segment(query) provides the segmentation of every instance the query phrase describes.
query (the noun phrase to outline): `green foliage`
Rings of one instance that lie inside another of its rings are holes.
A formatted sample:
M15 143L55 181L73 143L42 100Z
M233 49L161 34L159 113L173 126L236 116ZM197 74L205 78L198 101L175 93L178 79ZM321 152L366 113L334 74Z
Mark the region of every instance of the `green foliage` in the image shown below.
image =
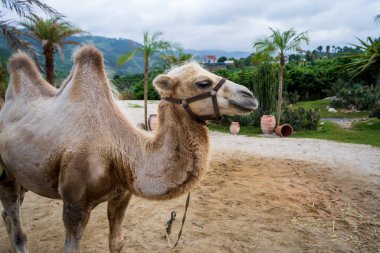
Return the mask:
M296 104L299 100L300 96L298 94L297 90L294 92L288 92L286 91L284 95L284 103L285 105Z
M332 86L335 82L344 77L337 71L341 63L339 59L325 59L317 61L312 64L299 64L296 62L292 62L286 65L285 73L285 77L284 81L287 92L297 92L302 100L313 100L322 98L329 94Z
M277 68L269 64L263 64L257 66L256 70L253 74L253 90L255 95L258 100L259 104L257 111L260 116L265 115L269 115L275 112L276 108L276 97L278 86L278 81Z
M136 99L136 95L133 91L129 90L122 90L124 91L120 91L119 94L119 98L122 100L131 100Z
M222 56L218 58L217 61L217 62L222 63L220 62L225 62L227 59L227 57L223 56Z
M215 74L223 77L236 83L244 86L253 91L253 87L254 73L256 71L256 67L246 67L248 68L233 69L229 70L227 69L223 69L217 70L214 72Z
M294 109L300 108L304 108L306 110L312 109L313 110L318 109L319 113L322 118L356 118L367 117L368 115L368 111L358 111L360 112L355 111L339 110L338 108L338 112L334 113L332 112L328 112L328 109L327 109L330 105L330 100L325 99L321 99L321 100L310 101L300 102L294 105L293 106Z
M369 117L375 117L379 119L380 119L380 104L379 103L373 108L374 109L370 112Z
M365 74L367 73L374 72L378 75L380 75L380 39L375 39L368 36L366 42L358 38L360 45L352 45L360 49L364 52L356 53L348 53L342 57L344 57L353 60L352 62L347 64L343 66L343 70L345 70L353 79L361 74ZM378 76L377 81L377 85L380 85L380 76Z
M309 43L308 32L304 32L297 34L294 28L282 32L278 29L269 28L272 33L270 36L258 41L254 42L253 46L256 50L256 53L266 55L271 55L275 57L280 57L289 51L295 51L300 49L300 45L302 42Z
M335 108L348 108L353 106L360 110L370 110L374 109L378 101L380 101L380 86L368 86L360 84L347 84L346 86L341 88L337 94L337 100L331 100L331 106Z
M226 125L230 125L231 122L239 122L241 126L259 126L257 122L260 120L260 114L256 113L258 112L256 111L250 114L246 115L244 115L228 116L224 117L222 124Z
M25 1L15 0L2 0L1 3L3 7L0 11L0 29L4 38L9 46L14 49L20 49L31 54L36 57L35 49L29 41L24 38L24 32L17 27L12 24L15 21L11 20L1 20L4 16L4 10L16 13L20 17L26 17L30 16L35 15L36 7L44 12L52 16L60 16L60 14L54 9L48 5L38 0L29 0Z
M116 75L113 77L112 82L118 90L120 94L120 99L144 99L143 74L135 74L133 75L123 75L125 76ZM152 83L153 79L151 76L155 76L159 73L152 72L148 80L148 100L156 100L160 99L158 94L155 90Z
M318 110L311 110L313 109L305 110L304 108L300 108L294 109L286 107L283 114L282 119L282 124L290 124L293 128L296 131L313 130L317 130L317 127L320 119L320 115Z
M185 53L183 49L181 48L176 48L175 50L171 49L167 52L166 53L161 55L160 57L162 61L158 64L159 66L162 65L164 71L172 67L186 62L192 59L193 57L193 55L191 54Z
M48 82L54 85L54 51L58 51L63 61L64 55L63 47L66 45L79 45L79 43L73 40L67 39L73 35L85 33L80 29L75 27L71 24L63 19L61 16L57 16L46 19L40 17L34 14L27 17L27 22L21 22L21 25L25 27L27 31L22 33L27 37L39 43L43 50L42 50L45 57L45 68Z
M5 67L1 61L0 63L0 101L5 99L5 94L7 86L7 73Z

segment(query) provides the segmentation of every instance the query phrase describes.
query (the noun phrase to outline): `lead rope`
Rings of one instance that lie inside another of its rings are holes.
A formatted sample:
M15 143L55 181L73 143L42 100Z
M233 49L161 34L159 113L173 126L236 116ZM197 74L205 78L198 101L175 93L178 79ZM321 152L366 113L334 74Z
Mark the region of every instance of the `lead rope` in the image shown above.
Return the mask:
M190 196L190 192L189 192L187 197L186 202L184 214L182 220L181 228L180 229L177 238L177 239L174 243L170 236L171 232L172 225L175 220L176 216L176 212L174 211L172 211L170 220L167 222L166 227L166 237L169 247L173 249L176 247L181 237L184 225L186 218L186 214L189 206Z

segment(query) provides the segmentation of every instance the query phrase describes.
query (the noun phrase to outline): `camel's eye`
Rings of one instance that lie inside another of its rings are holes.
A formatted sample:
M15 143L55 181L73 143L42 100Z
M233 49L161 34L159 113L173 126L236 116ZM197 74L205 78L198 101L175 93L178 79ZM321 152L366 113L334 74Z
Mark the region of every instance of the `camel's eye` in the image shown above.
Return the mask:
M201 89L205 89L210 87L212 86L212 82L208 80L203 80L205 81L200 81L196 83L196 86Z

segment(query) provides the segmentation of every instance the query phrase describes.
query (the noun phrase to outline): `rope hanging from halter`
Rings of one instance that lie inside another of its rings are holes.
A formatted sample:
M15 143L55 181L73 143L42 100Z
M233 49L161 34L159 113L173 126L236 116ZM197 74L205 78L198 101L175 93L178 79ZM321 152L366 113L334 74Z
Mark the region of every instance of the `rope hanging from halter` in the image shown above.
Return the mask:
M176 216L176 212L174 211L171 212L171 217L169 221L167 222L166 227L166 237L169 247L173 249L176 247L180 239L182 234L183 228L186 218L187 211L189 206L190 196L190 192L189 192L187 197L186 202L184 214L182 220L181 228L180 229L176 240L174 243L170 236L171 232L172 225L175 220Z
M163 98L163 100L177 104L181 105L183 107L193 120L197 121L197 122L205 124L206 119L207 120L220 120L221 118L219 107L217 101L217 97L216 95L218 91L226 81L226 79L222 78L213 89L205 93L197 95L192 97L184 98L179 99L170 97ZM198 115L191 110L189 106L190 103L208 98L211 97L213 103L214 115L210 115L202 116Z

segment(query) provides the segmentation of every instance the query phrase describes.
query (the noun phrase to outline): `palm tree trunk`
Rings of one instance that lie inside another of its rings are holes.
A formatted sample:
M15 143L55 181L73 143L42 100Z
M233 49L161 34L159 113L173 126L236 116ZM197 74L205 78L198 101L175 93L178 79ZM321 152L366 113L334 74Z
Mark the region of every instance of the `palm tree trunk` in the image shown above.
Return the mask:
M280 125L281 115L282 100L283 86L284 67L285 63L285 59L283 55L281 55L280 58L280 64L279 81L278 92L277 109L277 126L279 126Z
M46 44L43 48L45 56L45 62L46 78L48 82L54 86L54 49L52 45L50 44Z
M145 125L146 129L148 129L147 114L147 108L148 90L148 79L149 63L149 59L147 59L145 60L144 69L144 117Z

